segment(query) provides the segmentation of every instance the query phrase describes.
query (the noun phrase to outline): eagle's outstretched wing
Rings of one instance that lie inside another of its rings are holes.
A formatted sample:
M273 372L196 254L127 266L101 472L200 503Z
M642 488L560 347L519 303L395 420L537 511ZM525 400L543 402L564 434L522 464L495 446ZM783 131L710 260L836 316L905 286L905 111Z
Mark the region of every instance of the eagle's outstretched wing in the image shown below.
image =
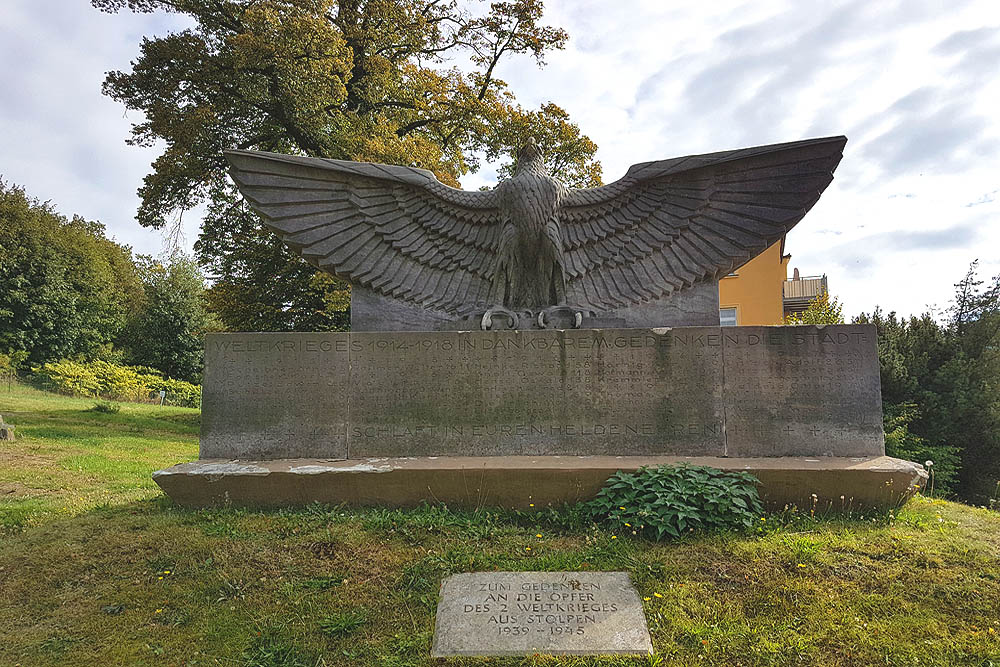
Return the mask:
M746 262L777 241L808 212L830 182L847 140L839 136L635 164L622 179L603 187L571 191L560 207L568 301L610 309L661 298L701 281L720 278Z
M231 175L246 199L285 243L314 266L381 293L425 307L458 315L470 314L487 299L500 226L495 193L462 191L442 184L426 169L303 157L255 151L227 151Z

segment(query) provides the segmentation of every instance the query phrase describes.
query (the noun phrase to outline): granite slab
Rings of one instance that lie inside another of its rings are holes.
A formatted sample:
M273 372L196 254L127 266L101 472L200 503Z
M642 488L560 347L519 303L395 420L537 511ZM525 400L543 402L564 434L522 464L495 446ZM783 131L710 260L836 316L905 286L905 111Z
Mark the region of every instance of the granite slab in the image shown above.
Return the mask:
M464 656L509 656L538 654L561 655L604 655L608 654L649 655L653 650L640 598L626 572L484 572L452 575L442 582L431 657Z

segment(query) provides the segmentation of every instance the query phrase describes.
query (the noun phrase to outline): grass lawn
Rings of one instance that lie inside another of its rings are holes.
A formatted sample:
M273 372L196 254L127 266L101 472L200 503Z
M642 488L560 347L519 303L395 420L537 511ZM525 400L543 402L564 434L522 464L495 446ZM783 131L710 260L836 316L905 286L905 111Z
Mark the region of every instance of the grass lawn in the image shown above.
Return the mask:
M548 513L461 513L433 507L407 512L313 506L296 511L180 510L163 497L149 477L152 470L196 457L198 414L196 410L125 404L117 415L88 411L94 402L0 386L0 414L17 426L18 441L0 444L0 665L325 665L401 667L411 665L1000 665L1000 513L919 497L890 515L819 520L795 514L768 516L752 535L704 535L673 543L655 544L599 529L563 529ZM429 653L439 583L448 573L479 570L578 570L629 570L643 598L657 656L649 659L554 658L430 660Z

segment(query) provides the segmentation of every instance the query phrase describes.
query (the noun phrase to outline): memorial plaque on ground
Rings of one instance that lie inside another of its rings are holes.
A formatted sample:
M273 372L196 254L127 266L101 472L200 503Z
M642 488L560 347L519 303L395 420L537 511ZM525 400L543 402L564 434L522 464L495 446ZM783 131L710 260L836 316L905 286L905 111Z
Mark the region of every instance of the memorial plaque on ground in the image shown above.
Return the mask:
M215 334L207 336L201 457L237 459L312 458L323 459L410 456L603 455L797 456L870 456L884 453L874 328L852 325L820 327L689 327L670 329L619 329L446 332Z
M483 572L452 575L442 582L431 657L472 655L499 656L539 654L584 655L617 654L652 654L652 646L640 599L626 572Z

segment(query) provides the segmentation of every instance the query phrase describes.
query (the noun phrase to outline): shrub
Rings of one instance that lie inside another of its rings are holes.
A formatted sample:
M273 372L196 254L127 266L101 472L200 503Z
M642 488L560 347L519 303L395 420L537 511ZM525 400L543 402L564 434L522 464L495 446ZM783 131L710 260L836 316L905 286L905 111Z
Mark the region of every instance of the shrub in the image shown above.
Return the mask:
M98 401L91 409L91 411L107 414L117 414L122 409L120 404L108 401Z
M180 380L158 378L151 388L157 395L160 390L166 391L165 404L186 407L199 407L201 403L201 385L197 385Z
M161 377L155 369L138 366L123 366L100 360L84 363L68 360L62 360L43 364L33 369L34 381L44 389L70 395L100 397L116 400L147 401L156 398L161 390L166 392L164 404L188 407L199 407L201 398L201 387L184 381Z
M98 381L100 394L114 399L136 401L148 398L150 391L149 380L154 377L141 374L132 368L98 360L88 363Z
M961 464L959 452L957 448L942 444L933 445L925 438L911 432L910 425L919 415L918 407L912 403L888 404L884 405L885 450L887 455L923 464L927 460L933 461L934 495L944 496L949 495L957 478Z
M94 371L88 365L64 359L59 361L46 363L34 369L34 377L42 388L61 393L77 396L97 396L100 388L100 383Z
M684 464L680 466L643 467L633 473L618 471L588 504L595 518L657 540L667 536L676 538L688 532L716 529L747 529L759 519L764 510L756 489L759 480L747 473Z

